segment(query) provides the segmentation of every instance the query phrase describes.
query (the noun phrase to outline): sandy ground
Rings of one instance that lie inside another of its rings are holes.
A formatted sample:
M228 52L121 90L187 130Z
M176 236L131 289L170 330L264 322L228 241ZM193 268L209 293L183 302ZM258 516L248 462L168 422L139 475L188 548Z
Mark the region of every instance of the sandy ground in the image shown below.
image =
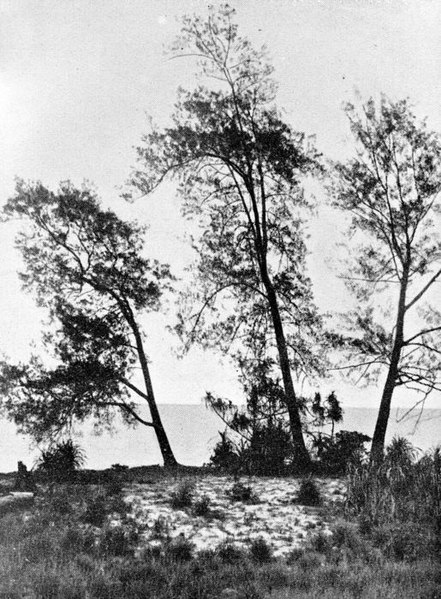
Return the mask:
M240 482L251 488L256 498L255 502L233 501L229 494L234 482L231 478L216 476L206 476L193 480L194 488L193 507L178 509L171 505L171 495L183 483L165 479L146 484L134 484L126 489L126 500L132 507L133 518L140 524L146 526L142 541L146 545L160 544L164 538L174 539L181 536L193 542L196 550L213 549L223 542L230 542L240 547L247 547L255 538L264 538L271 547L275 556L282 556L301 546L310 533L329 532L331 505L344 500L345 482L337 479L316 479L324 501L322 507L309 507L295 503L300 481L294 478L241 478ZM194 506L203 497L209 497L208 513L203 516L196 516Z

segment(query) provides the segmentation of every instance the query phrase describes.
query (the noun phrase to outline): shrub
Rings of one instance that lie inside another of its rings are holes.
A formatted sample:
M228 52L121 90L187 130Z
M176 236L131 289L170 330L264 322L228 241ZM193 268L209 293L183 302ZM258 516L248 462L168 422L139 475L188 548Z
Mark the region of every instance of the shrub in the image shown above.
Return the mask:
M210 513L210 499L208 496L204 495L198 500L194 503L193 508L193 514L196 516L202 516L204 517L209 515Z
M37 463L37 471L43 472L49 477L58 481L66 480L72 477L73 473L83 466L86 458L84 452L79 445L73 442L71 438L67 440L60 442L51 447L46 450L43 450Z
M286 558L286 561L288 565L290 565L294 564L303 556L305 552L304 548L296 547L289 552L289 553Z
M329 554L332 549L333 545L331 536L326 534L322 532L319 532L311 537L308 543L311 549L319 553L325 554Z
M183 536L179 536L171 541L167 546L165 551L165 555L176 561L189 561L192 559L194 550L194 544Z
M361 464L367 456L367 450L365 446L371 439L367 435L354 431L340 431L335 436L327 437L320 435L313 441L313 446L317 453L319 470L327 474L338 475L344 474L350 464Z
M225 541L219 545L216 549L216 554L218 555L222 562L229 564L234 564L243 560L244 558L244 554L243 550L229 541Z
M407 438L394 436L390 444L386 449L385 461L391 466L396 468L399 467L406 470L410 468L414 462L417 456L417 451Z
M210 465L228 472L262 475L282 475L293 461L294 457L294 452L289 432L287 431L283 422L279 422L256 426L249 432L249 442L236 446L228 437L226 432L221 433L221 439L217 444L210 459ZM248 417L236 414L236 420L241 417L248 423Z
M226 432L219 432L221 438L215 446L211 455L209 464L215 468L227 471L235 471L239 466L239 457L236 451L236 449L232 441L228 437Z
M299 490L296 497L295 502L302 505L311 506L318 506L322 504L322 498L320 490L316 483L313 479L308 477L301 481Z
M188 480L183 480L178 486L176 490L172 493L170 502L172 507L176 509L180 509L192 506L193 501L195 486L193 482Z
M226 492L232 501L248 503L257 503L258 501L257 497L254 493L251 487L246 485L239 481L239 482L234 483L232 487Z
M246 465L249 472L253 474L262 476L269 475L275 476L283 474L294 458L294 452L290 434L286 429L283 422L268 423L264 426L256 427L252 432L249 444L241 451L240 460Z
M333 545L338 548L343 548L351 552L355 556L364 556L368 554L372 551L372 545L363 537L362 533L356 524L345 522L339 522L332 528L332 537L331 537Z
M139 537L134 530L126 526L116 526L112 527L108 527L103 530L99 540L100 550L109 555L120 556L133 554L133 545Z
M250 546L250 554L253 561L260 563L266 563L272 560L272 550L266 540L260 537L253 540Z

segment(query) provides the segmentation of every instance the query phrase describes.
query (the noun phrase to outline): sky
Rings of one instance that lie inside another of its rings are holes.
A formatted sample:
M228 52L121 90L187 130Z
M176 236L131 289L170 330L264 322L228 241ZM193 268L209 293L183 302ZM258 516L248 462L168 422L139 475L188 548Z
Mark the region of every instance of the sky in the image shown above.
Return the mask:
M177 87L195 87L194 66L190 61L169 60L163 52L179 31L178 18L186 13L206 14L208 2L177 0L0 0L0 204L13 194L15 177L40 181L55 190L59 181L69 179L79 186L84 179L94 183L104 204L116 210L121 216L150 224L146 243L153 256L170 263L179 275L191 259L191 252L183 237L192 227L179 215L179 204L172 185L166 184L149 198L128 205L120 197L120 190L135 163L135 149L150 117L164 125L173 109ZM344 102L385 93L392 99L411 98L418 116L427 118L430 127L441 132L441 4L436 0L402 1L296 0L233 0L241 33L258 46L266 44L275 67L275 78L279 85L278 103L292 127L315 135L318 149L331 159L350 157L353 148L342 106ZM149 331L148 346L157 399L161 403L198 403L208 389L237 400L241 395L232 368L218 356L197 350L180 360L175 356L176 340L164 328L170 316L158 315L144 322ZM20 261L13 244L16 224L1 224L0 301L0 350L15 360L26 358L41 330L43 313L35 308L33 300L21 291L17 275ZM318 305L322 310L343 309L349 306L341 280L335 270L336 243L343 238L342 217L323 205L310 223L309 264ZM324 382L323 389L339 391L344 405L374 405L379 399L378 389L355 391L335 380Z

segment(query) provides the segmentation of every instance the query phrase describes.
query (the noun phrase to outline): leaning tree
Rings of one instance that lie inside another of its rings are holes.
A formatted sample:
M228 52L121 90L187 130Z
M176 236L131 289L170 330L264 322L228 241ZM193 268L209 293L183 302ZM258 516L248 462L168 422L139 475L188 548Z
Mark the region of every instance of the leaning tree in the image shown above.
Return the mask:
M95 194L89 189L77 189L68 183L63 184L55 194L39 183L29 185L19 181L16 193L6 204L4 213L8 219L23 219L23 229L15 241L25 264L21 276L25 290L32 292L40 305L48 309L50 319L43 343L52 351L52 367L45 366L41 359L35 356L26 364L11 364L5 361L1 365L0 380L3 406L22 431L30 434L39 441L51 439L71 428L72 423L92 417L100 424L110 423L113 414L119 409L127 422L137 422L154 429L165 465L175 465L176 461L163 426L155 399L144 342L144 336L137 317L143 312L158 310L162 293L170 286L172 279L167 266L143 257L144 229L133 223L123 221L113 212L102 208ZM147 403L152 419L146 420L139 412L133 394ZM141 370L143 386L133 377L135 370Z
M350 214L352 219L352 235L350 269L348 282L359 303L359 308L347 318L348 334L334 335L334 339L350 356L345 368L355 369L366 380L376 380L383 373L384 385L372 445L372 460L382 456L394 389L401 386L422 393L422 403L430 392L441 389L441 316L437 283L441 281L440 193L441 189L441 142L439 136L428 130L425 122L419 122L406 101L392 102L383 97L378 106L371 98L359 111L351 104L346 109L358 150L357 157L343 164L336 164L332 192L335 205Z
M176 177L186 213L199 217L205 231L194 245L199 257L194 271L195 279L186 298L194 313L184 310L179 329L186 339L239 354L242 366L249 360L252 370L257 360L272 361L275 378L281 374L285 404L299 464L307 465L310 460L304 440L300 410L301 399L294 386L294 376L312 372L319 365L316 330L320 320L313 302L310 280L305 273L305 246L299 209L307 204L300 183L301 179L318 167L318 157L306 135L294 131L282 118L274 103L276 89L264 50L256 51L238 32L237 25L233 22L234 10L224 6L217 10L211 10L206 20L196 17L184 17L181 35L172 48L174 57L194 57L207 86L201 85L191 91L180 90L170 127L149 132L138 149L138 166L129 183L144 194L152 191L167 177Z

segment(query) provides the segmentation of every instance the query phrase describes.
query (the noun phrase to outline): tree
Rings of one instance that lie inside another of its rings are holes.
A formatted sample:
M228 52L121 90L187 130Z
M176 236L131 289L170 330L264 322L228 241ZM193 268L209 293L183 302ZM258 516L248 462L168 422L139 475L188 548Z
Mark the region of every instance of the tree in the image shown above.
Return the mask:
M441 176L441 145L439 137L428 130L425 122L418 122L407 101L392 102L383 97L379 106L371 99L358 111L350 104L346 109L358 149L357 157L344 164L336 164L332 191L335 205L351 214L354 239L359 241L358 247L353 244L350 250L352 257L349 285L361 305L347 323L358 333L345 336L335 335L333 339L349 352L352 360L348 368L362 370L362 376L376 380L381 372L386 374L372 445L371 457L374 461L382 455L392 399L395 390L399 385L423 393L423 401L431 391L441 390L441 313L435 306L435 285L441 278L441 242L439 231ZM378 308L384 300L390 301L396 314L385 308L382 314Z
M63 183L57 193L52 193L39 183L30 185L19 182L15 196L8 201L4 209L6 217L24 219L27 225L15 240L23 258L25 271L21 274L24 289L35 294L38 304L47 308L52 326L44 336L45 346L52 349L56 365L48 369L36 355L26 364L13 365L3 362L0 379L6 410L23 432L30 433L39 441L56 436L70 427L73 421L93 417L101 423L110 422L114 410L120 410L128 422L138 422L154 429L165 465L175 465L176 461L163 426L155 399L141 327L136 319L139 312L158 310L162 293L169 287L172 280L168 266L142 257L144 229L135 224L123 221L112 211L102 209L96 195L89 189L78 190L68 183ZM151 422L142 418L130 398L131 392L146 401L150 410ZM131 379L135 367L140 367L145 390Z
M199 306L191 319L185 310L178 330L191 342L195 341L230 351L233 343L240 344L239 357L242 363L248 359L253 369L256 361L271 359L274 367L281 375L292 436L299 462L308 465L309 457L303 436L299 399L294 387L293 374L311 373L319 364L318 355L310 346L318 343L315 333L320 321L312 299L311 283L305 272L305 247L299 210L306 205L299 179L317 168L318 156L304 134L294 132L283 120L274 105L275 88L265 51L255 51L248 41L240 36L232 18L235 11L224 5L215 13L212 9L206 21L196 17L184 17L182 34L174 46L174 55L195 56L202 76L211 81L212 87L199 86L193 91L180 90L171 126L161 131L154 129L143 137L143 144L138 149L139 166L129 183L144 194L153 191L168 175L177 177L185 213L200 217L205 231L195 245L199 257L195 272L195 281L187 297L192 307Z

